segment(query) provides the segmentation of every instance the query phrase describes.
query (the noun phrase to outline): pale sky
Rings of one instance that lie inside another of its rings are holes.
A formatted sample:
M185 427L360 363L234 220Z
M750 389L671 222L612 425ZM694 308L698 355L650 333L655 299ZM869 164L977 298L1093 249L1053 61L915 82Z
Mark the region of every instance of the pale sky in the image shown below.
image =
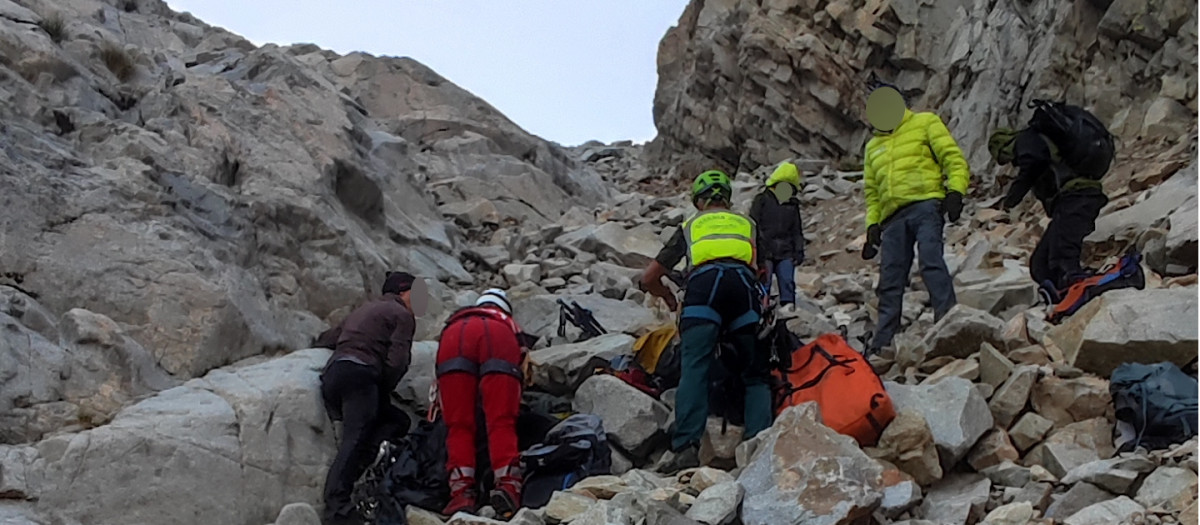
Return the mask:
M392 0L166 0L173 10L190 12L207 23L227 29L257 44L313 43L341 54L361 50L375 55L410 56L493 105L527 131L567 146L594 139L606 142L621 140L647 141L655 136L651 108L657 79L656 56L658 43L667 29L676 24L688 0Z

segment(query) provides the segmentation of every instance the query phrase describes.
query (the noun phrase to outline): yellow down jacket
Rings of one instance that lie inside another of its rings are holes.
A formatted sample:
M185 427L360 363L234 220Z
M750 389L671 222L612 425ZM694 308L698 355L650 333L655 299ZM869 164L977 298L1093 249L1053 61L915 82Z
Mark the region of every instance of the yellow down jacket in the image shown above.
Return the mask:
M906 109L900 125L892 132L876 131L866 145L864 157L864 191L867 202L866 226L882 222L904 205L924 200L945 198L946 189L966 194L969 176L968 164L962 152L938 115L928 112L915 113Z

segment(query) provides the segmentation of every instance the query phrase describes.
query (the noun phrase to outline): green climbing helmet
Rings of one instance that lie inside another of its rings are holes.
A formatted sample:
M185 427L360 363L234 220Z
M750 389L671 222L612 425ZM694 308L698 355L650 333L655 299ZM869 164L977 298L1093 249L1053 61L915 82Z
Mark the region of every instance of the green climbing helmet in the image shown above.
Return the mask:
M717 170L712 170L701 173L694 181L692 191L692 199L695 201L700 198L722 198L725 200L731 200L732 194L732 188L730 179L724 172Z

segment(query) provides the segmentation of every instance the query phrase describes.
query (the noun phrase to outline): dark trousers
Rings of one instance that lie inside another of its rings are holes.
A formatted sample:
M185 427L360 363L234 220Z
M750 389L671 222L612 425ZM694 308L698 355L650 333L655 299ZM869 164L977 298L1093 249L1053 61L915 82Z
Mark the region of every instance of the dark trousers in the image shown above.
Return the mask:
M1051 216L1051 221L1031 256L1030 263L1030 275L1040 287L1048 281L1057 290L1065 289L1083 273L1080 261L1084 239L1095 230L1095 222L1101 210L1108 202L1107 197L1099 190L1090 189L1060 194L1054 201Z
M777 278L779 290L780 304L794 304L796 299L795 280L795 265L793 259L788 258L776 260L768 259L764 261L767 275L767 284L769 285L772 274Z
M877 288L878 302L878 327L870 347L877 348L890 345L900 326L903 296L908 285L914 254L914 244L922 278L931 298L936 319L940 319L957 303L952 281L943 256L943 229L944 221L938 200L932 199L908 205L897 211L883 223L880 249L881 263L879 283Z
M755 312L759 295L753 288L755 275L747 268L736 268L719 273L715 271L693 272L687 283L683 304L685 311L680 323L681 330L680 339L681 376L676 399L676 419L671 448L678 450L691 445L698 445L703 435L709 413L709 378L719 338L723 336L733 345L744 368L739 371L745 385L745 438L749 439L772 424L768 355L760 353L756 340L756 321L738 328L729 324L751 312ZM711 305L717 319L690 318L686 309L690 306Z
M321 393L327 410L332 418L342 420L342 437L337 454L327 473L324 491L326 519L347 517L353 514L351 495L355 483L372 460L383 440L399 438L406 431L410 421L405 413L392 405L386 392L381 392L379 373L375 368L350 361L335 361L322 375Z

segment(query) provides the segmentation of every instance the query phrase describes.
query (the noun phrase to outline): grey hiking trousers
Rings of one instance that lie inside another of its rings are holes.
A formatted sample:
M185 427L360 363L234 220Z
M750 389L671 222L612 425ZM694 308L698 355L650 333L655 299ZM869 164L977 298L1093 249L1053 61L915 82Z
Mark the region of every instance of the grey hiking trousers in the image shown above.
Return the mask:
M914 254L914 243L917 248L916 252L922 278L929 292L936 319L940 319L957 303L952 281L943 256L943 231L944 221L939 199L931 199L904 206L883 222L880 251L881 263L879 283L877 288L878 304L878 326L870 347L876 349L890 345L900 326L903 296L908 285Z

